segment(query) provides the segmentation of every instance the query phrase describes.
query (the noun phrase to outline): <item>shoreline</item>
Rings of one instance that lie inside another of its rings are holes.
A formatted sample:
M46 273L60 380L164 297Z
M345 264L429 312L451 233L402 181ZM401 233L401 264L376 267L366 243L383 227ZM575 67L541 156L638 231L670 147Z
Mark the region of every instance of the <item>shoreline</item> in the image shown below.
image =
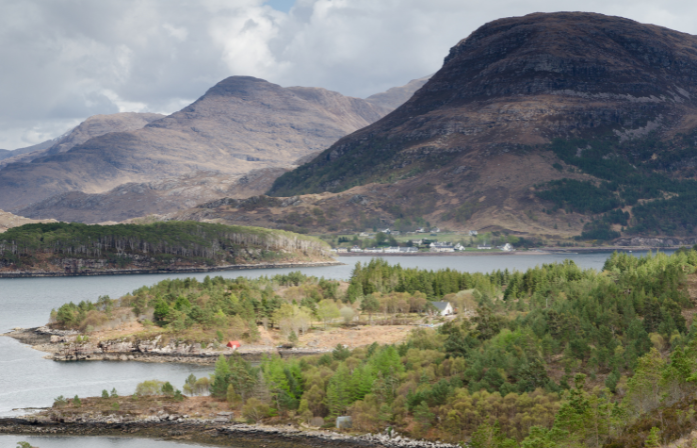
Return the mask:
M53 419L34 417L0 418L0 434L16 435L57 436L114 436L147 438L241 448L263 446L271 448L334 447L437 448L459 448L458 445L411 439L386 433L382 434L353 434L325 430L303 429L291 425L283 426L273 426L232 423L225 417L212 420L191 419L186 416L164 415L141 420L110 416L99 419L82 419L82 421L66 421L59 416L52 416Z
M279 263L243 264L206 267L167 268L145 269L113 269L108 271L92 270L86 270L78 273L70 272L34 271L18 271L0 272L0 279L5 278L31 278L54 277L71 277L94 276L124 275L199 273L225 271L258 269L303 268L310 267L322 267L344 265L339 261L327 261L325 262L301 262Z
M677 250L683 247L690 247L684 246L609 246L587 247L544 247L536 249L520 251L516 250L510 251L490 251L486 250L470 251L448 252L427 252L405 253L371 253L361 252L353 253L349 252L336 254L340 257L411 257L436 256L504 256L527 255L538 255L586 253L596 253L620 251L648 251Z
M247 346L234 351L218 350L199 350L183 345L181 349L169 351L167 347L142 350L136 345L130 346L130 350L105 350L99 346L93 347L87 347L79 344L59 342L52 342L53 332L45 327L37 327L27 329L17 329L0 335L12 338L34 350L40 351L47 354L44 358L59 362L94 361L141 362L156 363L172 363L206 365L214 365L220 355L228 357L236 353L240 354L246 361L260 361L264 355L276 354L283 358L318 355L331 352L331 349L315 348L294 348L286 349L273 346L259 345Z

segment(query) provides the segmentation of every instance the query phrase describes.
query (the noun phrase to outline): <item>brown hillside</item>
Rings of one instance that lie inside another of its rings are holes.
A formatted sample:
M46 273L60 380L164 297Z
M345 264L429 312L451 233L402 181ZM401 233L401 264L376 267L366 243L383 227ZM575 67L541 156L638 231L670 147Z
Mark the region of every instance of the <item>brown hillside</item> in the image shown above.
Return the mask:
M57 222L53 219L43 220L35 220L16 215L0 210L0 233L4 232L9 228L21 226L27 224L37 223L42 222Z
M126 132L114 132L87 140L64 153L48 154L29 163L13 163L0 170L0 206L9 210L17 210L61 192L103 193L125 183L139 183L185 175L193 175L202 171L239 176L256 169L283 167L306 155L326 148L342 136L374 121L390 111L362 100L315 88L284 88L253 77L231 77L220 82L193 104L165 118L152 122L142 129Z
M244 175L214 174L202 172L193 175L162 179L143 183L129 183L121 185L106 193L94 194L72 191L59 194L38 202L17 212L31 218L52 217L61 221L91 223L118 222L153 214L165 214L193 207L200 203L210 201L221 197L242 198L262 194L270 188L276 178L286 172L289 168L268 168L250 171Z
M541 13L503 19L486 24L452 48L442 67L409 101L379 121L344 138L306 164L278 179L269 194L277 197L329 192L337 193L357 186L366 192L394 192L372 202L379 208L378 216L389 222L398 218L422 216L452 228L500 228L521 232L577 234L582 226L581 216L561 211L549 217L541 211L547 206L532 194L537 185L557 178L595 179L561 162L545 145L558 137L615 135L627 140L646 136L650 132L663 140L693 128L697 120L697 37L652 25L647 25L621 18L589 13ZM416 201L413 191L427 191Z

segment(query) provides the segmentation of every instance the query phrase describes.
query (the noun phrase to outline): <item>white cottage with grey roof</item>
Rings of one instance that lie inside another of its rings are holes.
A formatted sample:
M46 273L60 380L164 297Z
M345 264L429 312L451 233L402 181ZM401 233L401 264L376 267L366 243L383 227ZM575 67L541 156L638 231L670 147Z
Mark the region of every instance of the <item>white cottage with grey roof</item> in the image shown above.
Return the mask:
M454 311L452 306L449 302L441 301L434 301L430 303L438 310L438 312L441 316L445 316L454 314Z

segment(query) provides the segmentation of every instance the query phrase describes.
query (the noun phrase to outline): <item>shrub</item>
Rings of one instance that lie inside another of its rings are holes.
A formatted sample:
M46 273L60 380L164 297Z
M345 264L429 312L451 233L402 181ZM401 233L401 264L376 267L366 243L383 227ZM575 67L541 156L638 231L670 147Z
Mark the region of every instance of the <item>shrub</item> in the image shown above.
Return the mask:
M166 382L162 385L161 390L161 391L164 395L171 396L174 394L174 389L170 382Z
M242 415L248 422L252 423L258 423L264 418L268 416L270 412L270 407L266 404L256 398L250 398L247 402L242 409Z
M150 381L145 381L138 384L136 388L136 394L140 396L156 395L160 393L162 389L164 384L162 381L154 380L148 380Z
M67 401L62 395L55 398L54 401L53 407L61 408L65 406L67 403Z

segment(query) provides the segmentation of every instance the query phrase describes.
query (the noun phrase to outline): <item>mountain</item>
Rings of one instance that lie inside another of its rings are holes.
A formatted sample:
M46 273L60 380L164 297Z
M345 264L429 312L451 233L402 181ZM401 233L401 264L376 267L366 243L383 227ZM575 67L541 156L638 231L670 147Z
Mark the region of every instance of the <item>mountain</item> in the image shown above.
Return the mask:
M440 70L402 106L375 123L346 136L306 164L280 177L269 192L273 197L344 191L373 197L368 215L387 221L424 219L454 228L476 228L564 236L584 234L606 239L625 233L692 234L697 216L677 216L696 190L697 143L697 37L657 26L642 24L627 19L590 13L540 13L488 22L452 48ZM660 217L671 215L670 222L648 223L649 207L662 211Z
M125 183L140 183L180 176L189 176L204 172L239 176L256 169L287 167L298 159L326 148L339 138L384 116L389 110L361 99L348 97L320 88L291 87L287 89L254 77L234 76L221 81L191 105L169 116L151 122L141 129L125 132L113 132L84 141L65 152L58 150L35 159L28 163L13 163L0 170L0 206L12 210L18 210L54 195L71 191L79 191L90 194L107 192Z
M143 183L126 183L102 194L90 194L78 191L71 191L52 196L20 210L18 214L31 218L52 217L61 221L90 223L118 222L149 215L160 215L194 207L198 204L224 197L243 198L262 194L270 188L276 178L290 169L284 168L267 168L252 171L243 175L214 174L203 172L189 176L162 179Z
M29 153L37 153L46 149L50 147L58 141L58 139L51 139L32 146L20 148L13 150L0 150L0 167L6 164L5 160L19 155L23 155Z
M64 153L76 146L85 142L92 138L114 132L125 132L139 129L156 120L161 119L165 115L150 113L143 113L125 112L106 115L96 115L88 118L83 122L62 136L36 145L11 151L4 157L0 152L0 170L11 163L28 163L42 156Z
M400 106L410 99L416 91L423 87L428 80L432 75L409 81L408 83L402 86L391 88L384 92L373 94L365 99L370 103L382 107L386 109L393 110Z

